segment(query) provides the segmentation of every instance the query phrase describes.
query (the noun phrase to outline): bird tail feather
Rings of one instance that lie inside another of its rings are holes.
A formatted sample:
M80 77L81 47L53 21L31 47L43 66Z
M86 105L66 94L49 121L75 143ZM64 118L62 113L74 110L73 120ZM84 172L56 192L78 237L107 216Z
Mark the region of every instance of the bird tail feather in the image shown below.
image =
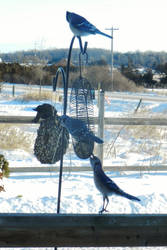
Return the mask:
M113 37L107 34L100 31L98 31L98 33L111 39L113 38Z
M128 199L136 201L140 201L140 199L123 191L121 189L119 194L124 197Z
M93 136L93 140L97 143L102 144L104 141L98 137L94 135L89 135L92 136Z

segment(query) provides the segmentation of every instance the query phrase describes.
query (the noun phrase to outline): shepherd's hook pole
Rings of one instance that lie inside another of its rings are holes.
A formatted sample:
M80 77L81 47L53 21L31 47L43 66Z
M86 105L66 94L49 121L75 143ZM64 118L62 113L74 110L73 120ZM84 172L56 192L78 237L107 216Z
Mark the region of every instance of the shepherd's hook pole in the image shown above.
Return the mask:
M66 70L66 77L63 77L64 80L65 78L64 85L64 107L63 114L66 115L67 110L68 94L68 90L69 76L70 66L71 56L73 45L75 38L75 36L74 35L71 41L69 50L67 63ZM64 142L65 128L63 127L62 135L61 150L60 166L59 173L59 177L58 192L57 209L57 214L61 213L60 212L61 194L62 181L63 165L63 150ZM83 54L86 53L87 43L84 47L84 51L83 53L83 48L80 47L80 49ZM59 70L62 74L63 75L63 69ZM56 82L57 82L58 76L57 74ZM56 250L57 250L57 247L53 248ZM79 42L81 42L81 38L80 40L79 38ZM80 43L80 44L81 45L83 43ZM54 85L56 86L56 84ZM56 87L54 88L56 89Z
M70 66L71 54L73 45L75 38L75 36L74 36L71 41L70 47L69 49L67 65L66 70L66 74L64 90L64 109L63 114L66 115L67 108L68 90L69 73ZM63 155L64 133L64 129L63 127L62 137L62 141L61 154L60 165L59 178L58 193L57 210L58 215L60 212L60 208L61 192L62 177L63 167Z

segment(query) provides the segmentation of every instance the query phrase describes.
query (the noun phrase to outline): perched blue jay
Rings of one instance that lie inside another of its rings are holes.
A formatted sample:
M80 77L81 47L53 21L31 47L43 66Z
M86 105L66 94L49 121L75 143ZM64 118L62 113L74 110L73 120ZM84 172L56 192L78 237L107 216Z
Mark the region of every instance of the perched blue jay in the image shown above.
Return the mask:
M109 196L110 196L114 194L120 196L124 197L128 199L136 201L140 201L140 199L125 192L118 187L104 172L102 168L101 162L100 162L99 158L93 155L91 155L90 158L90 162L93 169L94 175L94 181L96 188L100 191L103 196L103 205L102 210L101 210L98 212L102 214L104 211L108 212L106 209L108 205L109 201L108 195ZM106 200L106 205L105 203Z
M61 118L61 124L64 128L65 127L75 140L82 142L90 143L89 142L90 140L100 144L104 143L103 142L103 140L95 136L92 131L89 130L85 122L81 120L69 117L70 116L64 115Z
M83 17L77 14L70 12L67 11L66 14L66 18L69 23L70 28L74 35L77 36L86 36L92 34L99 34L107 37L112 39L112 37L104 33L99 30L93 25L89 22Z

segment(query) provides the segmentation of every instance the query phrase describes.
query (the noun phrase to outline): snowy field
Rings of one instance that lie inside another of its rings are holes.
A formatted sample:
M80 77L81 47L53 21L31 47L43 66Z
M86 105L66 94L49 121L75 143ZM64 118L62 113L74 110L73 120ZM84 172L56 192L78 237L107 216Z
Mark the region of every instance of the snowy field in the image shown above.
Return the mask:
M4 178L3 183L5 187L5 192L0 192L0 213L56 213L57 205L58 179L58 174L51 171L47 173L12 173L9 178ZM114 180L121 188L127 192L140 198L142 202L135 202L122 198L114 196L110 198L108 209L110 213L119 214L124 214L128 213L132 214L153 213L157 214L166 213L167 209L167 172L157 171L151 172L107 172L108 176ZM102 197L95 188L92 176L92 172L72 172L70 171L63 174L61 204L61 213L88 213L92 214L97 213L101 209L102 203ZM109 166L116 165L148 165L154 160L155 164L166 164L165 152L166 146L166 138L163 138L163 149L164 151L160 157L155 156L148 152L136 151L132 150L130 146L134 145L134 141L127 141L127 137L123 135L117 140L116 151L114 157L112 153L105 157L104 164ZM31 109L45 102L53 104L61 115L61 105L52 103L48 100L39 102L35 101L23 102L7 93L0 94L0 115L21 115L34 116L37 114ZM108 95L105 102L105 116L111 117L118 116L126 117L133 114L139 100L128 100L112 99ZM11 151L2 149L1 151L9 162L10 167L42 166L33 154L33 144L30 153L22 149L16 149ZM167 107L167 103L148 102L142 103L140 109L150 116L161 116L166 115ZM65 156L64 163L65 166L86 166L90 165L88 160L79 160L72 151ZM119 130L112 134L108 126L105 132L105 136L104 140L106 145L111 145ZM36 137L36 132L39 125L27 125L22 127L33 139ZM134 248L105 248L106 249L116 249L120 250L125 249L146 249L146 248ZM29 248L32 249L53 249L51 248ZM95 112L99 112L98 111L95 100ZM148 248L147 249L165 249L165 248ZM59 167L59 162L55 164ZM23 94L21 90L19 94ZM154 95L151 92L150 96Z

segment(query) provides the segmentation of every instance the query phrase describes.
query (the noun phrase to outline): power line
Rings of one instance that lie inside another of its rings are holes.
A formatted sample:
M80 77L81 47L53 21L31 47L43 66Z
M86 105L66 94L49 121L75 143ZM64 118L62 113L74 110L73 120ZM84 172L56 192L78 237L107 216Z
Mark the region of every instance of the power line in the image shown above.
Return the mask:
M112 35L111 44L111 76L112 90L113 92L113 46L114 32L115 30L119 30L119 28L118 28L110 27L112 28L107 28L105 29L111 31L111 37Z

